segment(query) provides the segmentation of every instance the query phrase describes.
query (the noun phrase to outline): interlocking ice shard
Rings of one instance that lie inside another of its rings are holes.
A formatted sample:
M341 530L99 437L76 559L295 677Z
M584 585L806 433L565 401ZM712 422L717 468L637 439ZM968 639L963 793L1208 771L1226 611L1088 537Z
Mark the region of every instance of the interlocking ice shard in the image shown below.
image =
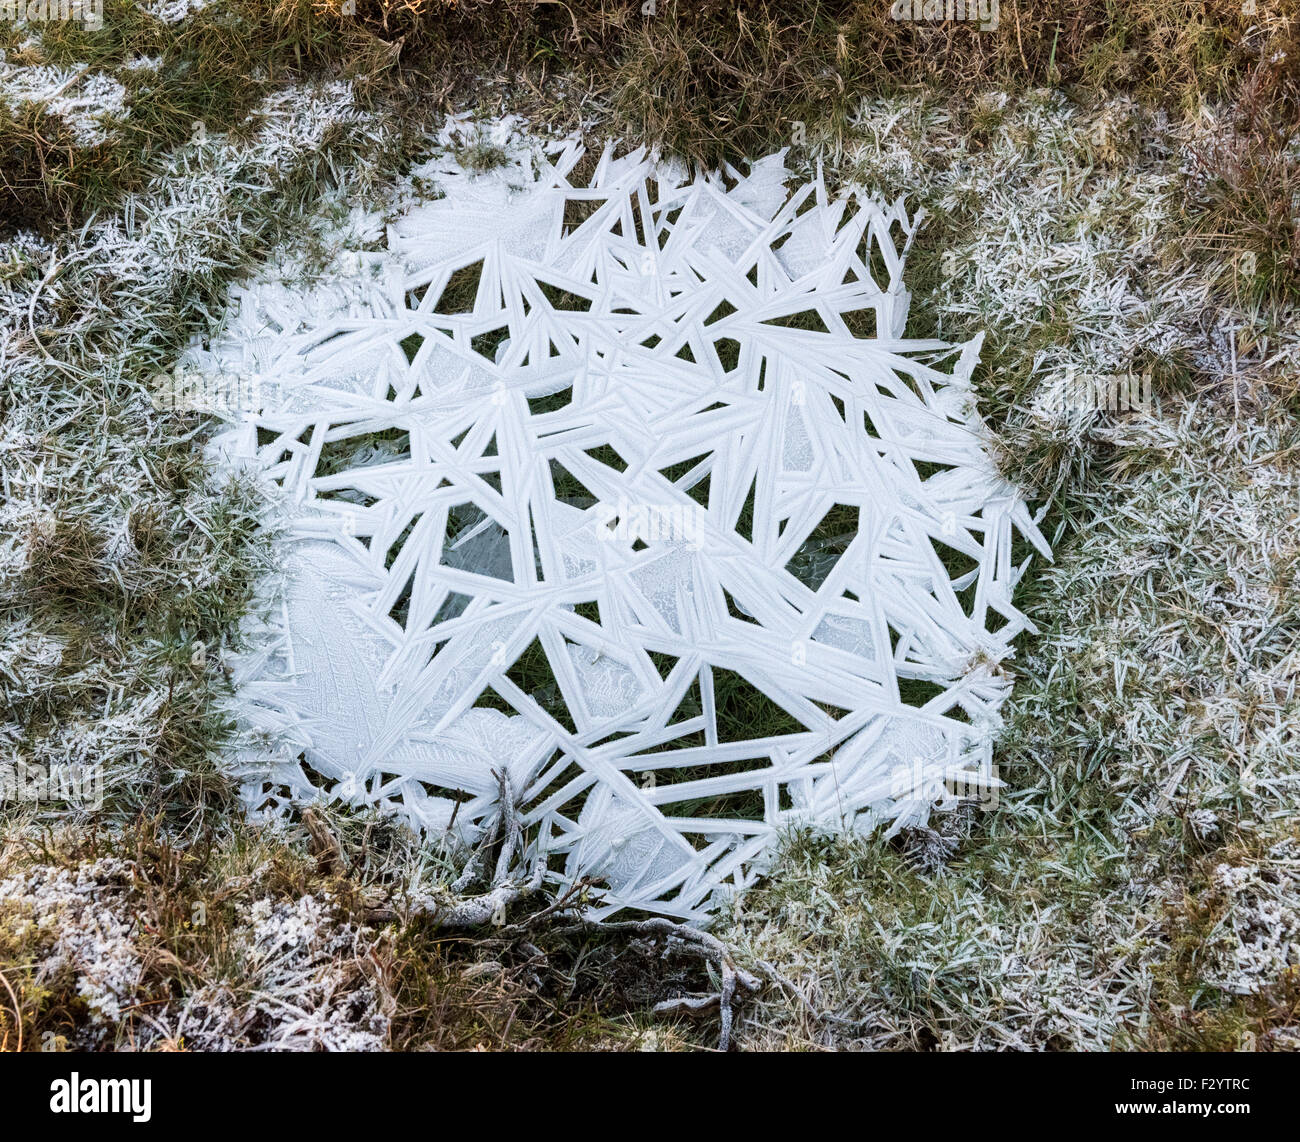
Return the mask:
M1011 604L1016 534L1048 553L1024 503L991 464L969 385L979 346L907 339L903 257L916 225L901 206L830 195L819 181L788 194L782 156L692 180L644 155L605 152L586 186L569 182L582 150L572 142L544 154L522 147L504 168L473 177L441 158L426 171L446 192L391 224L386 252L358 255L352 275L307 292L261 283L242 292L227 335L199 363L256 375L264 404L217 440L228 463L257 469L285 491L288 583L277 616L237 673L241 716L275 745L246 751L239 764L249 802L263 810L324 793L404 814L419 828L472 840L496 807L495 769L509 772L530 830L529 860L545 860L552 880L598 877L607 887L594 916L631 906L698 921L757 875L785 825L868 829L922 820L946 778L986 771L1006 682L993 666L1028 622Z

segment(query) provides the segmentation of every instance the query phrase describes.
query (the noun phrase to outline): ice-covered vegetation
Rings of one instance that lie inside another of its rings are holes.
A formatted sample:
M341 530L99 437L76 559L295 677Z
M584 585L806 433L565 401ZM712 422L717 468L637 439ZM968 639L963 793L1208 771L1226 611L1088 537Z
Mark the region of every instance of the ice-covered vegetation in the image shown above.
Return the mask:
M279 831L250 826L221 774L223 658L268 557L255 537L264 506L246 485L215 482L201 455L208 421L155 407L157 378L225 310L228 285L270 260L299 283L382 224L406 173L429 153L441 116L384 85L398 50L417 79L488 118L515 109L536 125L710 153L716 146L791 150L790 165L927 209L909 267L912 337L987 337L974 381L1003 472L1039 497L1056 561L1025 580L1014 601L1040 628L1019 640L998 763L1000 795L885 842L792 835L776 870L713 929L765 986L740 1014L734 1039L759 1046L1295 1048L1300 990L1297 798L1297 422L1296 53L1279 5L1208 4L1196 21L1151 0L1121 29L1106 15L1061 29L1043 4L946 53L928 30L880 26L863 6L818 4L788 27L755 2L738 25L703 3L650 24L546 5L511 25L518 41L491 41L473 11L384 31L363 3L355 26L297 8L219 0L167 24L129 3L107 4L104 36L55 25L0 29L0 131L10 154L0 264L0 463L5 478L0 556L0 740L8 763L101 766L103 807L6 801L0 867L0 1038L109 1046L677 1046L716 1042L716 1028L654 1017L656 1003L711 990L698 962L645 934L550 928L441 934L404 909L411 898L443 899L457 872L453 855L337 805ZM1069 373L1151 375L1151 405L1128 411L1062 412L1055 386ZM260 70L249 41L260 20L280 20L275 52ZM501 159L487 134L459 160L486 166ZM457 34L479 45L449 61Z

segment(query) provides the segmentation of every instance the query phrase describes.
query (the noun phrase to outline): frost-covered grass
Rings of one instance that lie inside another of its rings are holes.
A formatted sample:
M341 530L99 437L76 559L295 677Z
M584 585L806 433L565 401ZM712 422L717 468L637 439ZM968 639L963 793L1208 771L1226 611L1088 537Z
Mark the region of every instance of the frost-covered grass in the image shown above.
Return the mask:
M0 946L5 972L25 1008L22 1028L32 1049L85 1049L226 1050L252 1048L374 1050L386 1047L395 1007L384 981L386 944L379 934L347 919L345 905L305 858L295 856L273 836L229 838L215 854L171 849L157 834L142 830L131 836L132 845L66 833L36 855L11 843L0 852ZM10 1024L5 1030L15 1048L17 1032Z
M346 81L276 88L238 132L211 134L202 147L177 149L116 211L84 228L44 238L22 231L2 248L4 535L0 548L0 684L4 762L36 773L82 765L103 776L103 803L3 801L0 817L7 843L0 864L0 971L15 998L0 1005L0 1035L8 1043L167 1049L524 1046L650 1040L663 1047L682 1043L670 1026L634 1014L656 997L662 970L652 961L634 978L607 969L617 953L581 937L550 948L549 992L538 993L535 964L496 961L493 945L449 940L415 919L368 931L362 889L383 903L451 877L444 858L374 820L322 810L344 847L344 862L317 864L302 826L281 834L245 822L218 761L228 728L219 704L226 687L223 658L269 559L253 533L264 506L242 483L214 480L201 455L210 422L195 414L156 409L161 375L223 309L227 287L272 253L296 277L329 264L340 242L381 234L383 190L426 143L418 120L364 110ZM302 938L272 939L284 927Z
M350 194L373 162L395 147L400 131L357 109L346 84L279 92L259 108L256 128L243 137L215 136L201 152L182 151L140 192L128 196L119 214L51 242L23 234L7 246L0 286L6 320L0 334L5 380L0 438L5 458L3 573L3 740L17 758L33 764L103 763L110 813L163 812L178 819L223 799L208 756L222 729L209 697L222 683L221 646L247 605L261 554L253 539L258 505L241 485L213 481L197 447L206 429L198 416L154 408L159 379L223 293L225 284L321 196Z
M738 1031L756 1046L1296 1048L1300 985L1300 832L1296 824L1298 527L1297 345L1293 135L1232 102L1197 106L1188 93L1220 94L1224 76L1255 68L1284 112L1289 92L1272 5L1261 4L1255 31L1222 48L1195 83L1199 30L1181 31L1164 102L1017 90L832 98L820 120L806 91L766 86L761 99L737 102L711 63L680 139L706 148L723 112L755 107L744 137L782 142L795 118L832 177L911 197L932 214L909 266L914 335L987 336L977 384L1002 466L1046 503L1056 560L1027 576L1017 600L1042 631L1020 641L997 764L1007 785L994 812L963 810L896 844L793 837L778 869L721 931L771 982ZM385 210L389 186L427 144L424 123L345 79L291 84L254 70L257 54L297 72L336 55L330 30L306 33L291 5L266 5L263 40L221 18L250 6L215 3L172 24L122 0L105 38L62 27L0 29L0 122L16 229L0 248L0 469L0 749L31 764L102 764L105 807L5 808L0 897L0 972L16 992L26 1044L185 1046L695 1046L708 1036L649 1018L649 1006L686 977L623 945L558 942L535 962L489 940L444 941L417 923L369 924L367 902L447 879L443 859L382 823L321 809L343 846L341 865L318 854L304 829L258 830L240 819L220 768L222 657L267 562L255 536L261 505L242 485L215 483L200 456L204 421L152 407L156 376L223 311L227 286L277 249L296 272L328 263L340 234ZM696 48L665 24L599 32L634 44L649 84L639 105L627 71L611 105L616 127L653 130ZM1046 397L1065 369L1152 373L1155 412L1060 416ZM570 17L549 4L526 33L554 41L541 66L561 57ZM512 93L544 118L573 119L551 87ZM1022 28L1030 73L1047 65L1042 21ZM702 4L694 30L734 38ZM1148 18L1139 45L1147 52L1169 26ZM0 1038L18 1032L0 986ZM820 76L825 54L809 49L798 63ZM781 40L755 58L779 71ZM584 63L571 74L575 93L594 82ZM1238 5L1209 13L1235 29ZM996 53L1018 51L1009 22ZM1064 64L1086 72L1084 44ZM462 157L490 165L490 145Z
M978 385L1006 469L1048 497L1056 562L1029 575L1017 596L1042 633L1021 639L1007 726L994 758L1007 785L994 812L965 812L892 852L873 842L793 841L780 871L748 901L727 934L790 983L768 993L750 1026L752 1044L951 1048L1296 1048L1300 975L1297 793L1300 533L1293 381L1300 353L1294 305L1242 307L1228 268L1192 260L1179 169L1197 133L1223 124L1184 125L1121 102L1083 109L1049 93L953 109L922 98L867 107L844 151L844 166L889 189L909 182L933 212L912 312L944 337L989 331ZM1084 373L1153 372L1154 411L1057 416L1041 397L1069 365ZM1123 149L1099 154L1099 137Z
M626 1048L681 1050L707 1042L699 1029L650 1016L649 1009L666 988L704 986L698 964L636 941L543 933L523 956L506 941L472 935L456 938L418 920L375 920L367 901L386 900L443 872L409 834L378 822L336 821L338 852L312 857L297 830L255 829L227 820L220 835L177 847L148 822L125 832L94 834L74 827L39 836L12 831L0 853L0 1049L22 1049L301 1050Z

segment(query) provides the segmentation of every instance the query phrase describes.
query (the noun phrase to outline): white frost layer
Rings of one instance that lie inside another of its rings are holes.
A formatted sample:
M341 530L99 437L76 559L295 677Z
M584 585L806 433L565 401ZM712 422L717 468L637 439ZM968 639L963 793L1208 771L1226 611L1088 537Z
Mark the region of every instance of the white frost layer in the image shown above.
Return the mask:
M86 148L98 145L110 137L112 125L126 115L126 89L116 80L106 74L42 66L32 67L2 66L0 70L0 99L13 110L23 103L41 104L50 113L63 119L72 133L76 146Z
M192 15L208 7L212 0L150 0L150 3L142 5L142 10L161 22L170 25L179 24Z
M217 442L228 463L262 472L285 491L287 581L276 618L237 671L242 718L271 744L248 748L239 764L251 804L269 810L321 794L402 813L421 828L471 841L497 810L497 771L508 774L530 831L529 861L544 860L557 883L593 876L608 886L594 916L633 906L697 921L756 876L785 825L868 829L923 821L951 783L988 784L992 736L1007 685L995 665L1027 622L1011 605L1014 533L1047 550L1024 504L988 458L968 381L979 347L907 339L902 253L918 222L897 204L831 197L819 182L789 194L781 155L693 182L638 151L618 159L607 149L587 186L568 181L583 151L573 142L542 150L506 138L509 162L478 176L441 156L414 173L413 185L437 184L445 196L414 205L390 226L386 250L353 254L344 273L307 290L264 281L241 293L225 339L190 362L259 394L260 410L241 417Z

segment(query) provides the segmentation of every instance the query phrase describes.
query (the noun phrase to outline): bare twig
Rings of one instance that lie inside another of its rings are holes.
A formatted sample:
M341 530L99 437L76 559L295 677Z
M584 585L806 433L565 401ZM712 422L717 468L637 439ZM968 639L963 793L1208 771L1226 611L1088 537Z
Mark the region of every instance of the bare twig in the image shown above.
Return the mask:
M503 938L519 940L519 947L530 959L546 961L545 953L525 937L544 926L552 936L625 934L645 938L663 938L669 947L704 961L718 972L721 981L717 993L671 998L654 1006L657 1013L697 1016L718 1010L721 1021L719 1049L725 1051L730 1047L738 990L742 995L760 990L760 978L736 966L727 947L714 936L699 929L661 917L632 921L593 921L578 916L556 924L564 913L580 909L593 882L585 878L567 887L560 896L520 920L507 924L503 921L510 907L541 892L546 868L545 860L536 859L532 873L525 881L512 875L523 832L511 783L505 771L493 771L501 787L500 810L448 894L425 894L409 900L405 915L426 917L439 929L462 931L494 926ZM485 893L468 897L461 895L478 880L497 841L501 841L491 884ZM396 908L379 903L367 910L369 922L384 922L399 918Z
M303 811L302 818L311 838L311 849L322 871L340 875L346 870L346 864L340 843L326 823L310 808Z
M640 921L597 922L581 920L557 930L556 934L581 931L587 934L624 932L646 937L664 936L671 947L675 943L679 950L703 959L717 970L721 978L720 991L708 995L676 998L660 1002L654 1009L656 1013L698 1015L718 1009L721 1021L719 1049L726 1052L730 1045L738 984L743 993L753 993L762 989L760 978L736 966L728 948L714 936L699 929L659 916Z
M493 771L500 785L500 809L490 829L479 842L461 874L450 887L450 895L426 894L415 897L409 903L406 914L430 917L438 927L453 930L467 930L492 924L499 928L504 926L506 914L512 905L540 892L545 872L545 862L538 861L528 880L513 879L511 872L519 847L522 831L512 787L506 771ZM467 897L462 895L481 879L481 871L499 838L501 845L492 880L485 894ZM369 922L385 922L398 918L398 911L385 904L376 904L366 911Z

